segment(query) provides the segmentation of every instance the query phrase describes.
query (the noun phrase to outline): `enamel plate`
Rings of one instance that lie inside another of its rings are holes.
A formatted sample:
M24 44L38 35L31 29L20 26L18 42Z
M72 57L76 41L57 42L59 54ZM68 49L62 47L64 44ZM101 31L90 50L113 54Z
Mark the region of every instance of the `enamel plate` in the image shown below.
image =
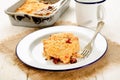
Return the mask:
M53 27L45 28L34 32L28 35L19 42L16 48L16 54L19 59L24 63L25 63L25 64L38 69L53 71L62 71L78 69L89 65L99 60L105 53L107 49L107 42L105 38L99 33L96 38L94 44L93 49L91 53L88 57L83 59L79 58L78 58L76 63L72 64L65 64L59 63L61 64L55 64L51 61L53 60L45 60L45 57L43 55L43 45L42 40L48 38L51 34L63 32L70 32L72 33L79 38L79 41L81 49L83 49L86 44L90 41L93 36L95 32L95 31L84 27L72 26L55 26Z

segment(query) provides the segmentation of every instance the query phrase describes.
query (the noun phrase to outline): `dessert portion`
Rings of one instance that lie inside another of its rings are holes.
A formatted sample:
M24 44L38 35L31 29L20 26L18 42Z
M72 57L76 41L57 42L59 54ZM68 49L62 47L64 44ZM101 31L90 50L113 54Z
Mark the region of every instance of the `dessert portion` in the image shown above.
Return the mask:
M54 59L53 60L53 61L56 65L58 62L66 63L65 64L71 63L75 63L77 62L77 58L79 57L83 57L79 54L78 53L80 50L80 46L79 42L78 37L75 36L71 33L55 33L57 34L53 34L47 39L43 40L44 50L43 55L45 56L46 60Z
M52 4L52 3L42 0L38 1L40 0L26 0L24 4L19 7L16 11L18 13L23 13L35 15L42 16L47 16L51 14L55 11L55 7L50 5Z

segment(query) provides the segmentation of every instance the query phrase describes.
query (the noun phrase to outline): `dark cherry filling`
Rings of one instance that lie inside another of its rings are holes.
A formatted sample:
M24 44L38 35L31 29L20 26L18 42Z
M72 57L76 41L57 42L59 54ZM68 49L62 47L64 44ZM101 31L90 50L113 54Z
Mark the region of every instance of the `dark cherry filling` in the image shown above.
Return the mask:
M71 65L72 64L77 62L77 59L75 58L71 58L70 61Z
M72 43L70 38L67 38L69 39L65 42L68 43Z
M54 64L59 64L57 63L61 62L59 58L55 58L51 57L51 59L52 59ZM75 58L70 58L70 63L72 64L77 62L77 59Z
M54 64L58 64L59 61L60 63L60 59L58 58L53 58L53 62Z

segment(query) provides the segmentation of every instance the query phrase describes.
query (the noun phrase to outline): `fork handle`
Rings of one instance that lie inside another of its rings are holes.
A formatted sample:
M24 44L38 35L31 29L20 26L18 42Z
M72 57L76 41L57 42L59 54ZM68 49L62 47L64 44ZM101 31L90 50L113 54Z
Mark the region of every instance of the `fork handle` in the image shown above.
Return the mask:
M95 34L91 40L90 42L93 42L95 39L97 35L100 31L102 28L104 24L104 22L103 21L99 21L97 25L97 30L96 28Z

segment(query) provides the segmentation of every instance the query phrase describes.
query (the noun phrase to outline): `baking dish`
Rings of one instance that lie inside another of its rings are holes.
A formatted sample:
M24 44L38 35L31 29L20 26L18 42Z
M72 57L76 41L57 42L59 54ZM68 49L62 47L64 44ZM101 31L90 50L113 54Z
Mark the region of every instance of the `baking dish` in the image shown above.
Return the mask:
M18 26L33 27L38 27L42 28L53 25L59 18L69 6L70 0L63 0L62 2L53 13L48 16L39 16L23 13L17 13L15 12L16 10L17 9L26 2L24 1L26 0L21 0L19 1L10 7L5 11L6 15L7 13L8 15L12 25Z

